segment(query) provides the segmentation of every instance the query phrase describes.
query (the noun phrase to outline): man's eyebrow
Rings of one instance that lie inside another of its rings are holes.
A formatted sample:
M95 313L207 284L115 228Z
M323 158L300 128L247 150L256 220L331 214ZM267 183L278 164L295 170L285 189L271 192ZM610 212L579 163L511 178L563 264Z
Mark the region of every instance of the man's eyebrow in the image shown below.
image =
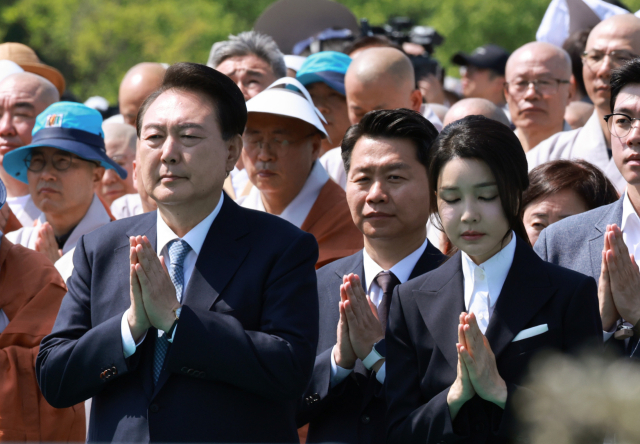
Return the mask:
M32 103L26 102L18 102L13 105L14 108L22 107L25 108L35 109L35 107Z
M625 114L630 116L633 114L633 110L632 110L628 108L622 107L623 108L615 109L613 113Z
M248 69L247 71L246 69L246 74L258 77L263 77L264 75L264 73L260 71L257 71L252 69Z
M193 128L198 129L202 129L204 128L202 125L194 123L183 123L185 124L180 124L176 125L177 128L181 130Z

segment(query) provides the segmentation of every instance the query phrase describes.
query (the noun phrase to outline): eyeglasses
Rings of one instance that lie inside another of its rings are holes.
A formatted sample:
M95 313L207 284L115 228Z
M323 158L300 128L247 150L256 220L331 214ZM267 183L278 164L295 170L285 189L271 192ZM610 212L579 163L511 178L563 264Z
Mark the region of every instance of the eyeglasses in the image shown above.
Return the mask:
M59 171L64 171L70 168L74 159L76 159L99 165L97 162L83 159L68 152L56 152L51 157L51 162L54 168ZM25 158L24 161L25 165L30 172L40 172L44 170L48 162L42 153L32 153Z
M263 137L259 135L248 135L243 137L244 148L249 155L254 155L258 153L262 150L264 145L268 145L271 150L279 157L283 157L287 155L291 146L295 145L318 133L314 132L296 140L291 140L287 139L282 136L276 136L267 141L265 141Z
M624 138L630 133L632 128L638 128L638 126L632 127L633 121L640 121L640 118L633 118L625 114L619 113L604 115L604 119L607 123L608 128L611 134L619 138Z
M602 52L604 51L592 50L590 51L585 51L581 56L584 65L586 65L591 71L597 71L607 56L609 57L609 61L613 68L619 67L631 60L639 56L627 50L614 50L608 53Z
M570 84L569 80L553 78L543 78L545 79L525 80L518 80L511 82L505 82L505 85L511 95L524 95L531 85L533 85L535 91L542 95L552 95L557 93L560 84Z

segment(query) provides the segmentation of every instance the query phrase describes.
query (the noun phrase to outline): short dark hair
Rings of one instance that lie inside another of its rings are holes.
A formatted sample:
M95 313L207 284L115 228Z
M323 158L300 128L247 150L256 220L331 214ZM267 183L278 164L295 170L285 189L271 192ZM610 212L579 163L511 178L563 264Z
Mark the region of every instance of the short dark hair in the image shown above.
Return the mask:
M357 141L363 137L374 139L383 138L410 140L414 144L418 161L428 169L428 152L438 133L433 124L417 112L407 109L402 108L393 110L376 110L367 113L358 124L352 125L346 132L341 145L343 162L347 173L350 168L351 155Z
M599 168L584 160L556 160L539 165L529 173L530 187L524 192L521 211L521 217L529 205L536 201L565 190L571 190L581 197L589 210L613 203L620 198L614 186Z
M201 64L183 62L174 64L167 69L160 88L147 97L138 111L136 126L138 139L141 132L143 117L150 105L163 93L169 90L189 91L206 97L214 105L223 140L227 140L236 135L242 135L247 121L247 110L243 94L234 82L227 76L214 69Z
M613 112L618 94L623 88L629 84L640 84L640 56L628 62L619 68L612 70L610 81L611 95L610 102L611 112Z
M373 35L369 36L364 36L357 39L353 43L346 47L344 52L349 55L354 52L363 48L372 47L391 47L399 50L404 53L404 51L401 46L393 42L387 37L383 35Z
M438 179L441 171L449 161L457 158L481 160L489 166L496 180L502 207L510 228L524 241L529 243L527 234L521 218L522 195L529 185L527 160L520 141L511 129L501 123L483 116L473 115L456 121L445 127L434 142L430 151L428 177L433 197L430 201L432 214L438 214L436 193ZM437 220L441 224L438 215Z

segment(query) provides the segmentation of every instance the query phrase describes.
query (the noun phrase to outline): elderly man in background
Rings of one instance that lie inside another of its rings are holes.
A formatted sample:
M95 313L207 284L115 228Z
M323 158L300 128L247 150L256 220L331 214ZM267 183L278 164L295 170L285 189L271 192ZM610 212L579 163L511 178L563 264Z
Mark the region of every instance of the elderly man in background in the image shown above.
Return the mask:
M47 108L37 117L31 144L12 151L4 156L4 169L15 178L27 184L32 198L42 213L34 226L22 228L7 235L10 241L44 253L53 263L57 263L62 256L72 250L81 236L109 222L112 218L94 191L98 186L106 168L114 169L123 179L127 172L106 156L102 128L102 118L99 112L79 103L59 102ZM65 264L71 264L70 253L58 266L60 270L66 271Z
M640 19L631 14L612 16L596 25L589 35L583 59L583 76L587 93L595 106L595 110L585 126L576 130L559 133L543 141L527 153L527 159L530 170L547 161L559 159L584 159L600 168L616 187L619 193L624 192L627 184L612 158L611 139L604 116L611 113L610 102L610 83L611 70L640 55Z
M488 100L479 98L469 98L467 99L463 99L455 103L447 112L443 121L443 126L446 126L453 122L470 115L481 115L500 122L509 127L510 123L503 110Z
M287 70L283 55L275 42L270 36L253 31L240 33L236 36L229 36L229 40L215 43L211 49L207 65L221 72L231 78L240 89L246 101L263 91L276 80L287 75ZM242 196L246 196L252 187L250 182L241 157L236 166L230 173L225 182L224 190L234 200Z
M347 108L344 78L352 59L344 54L332 51L324 51L309 56L303 64L296 77L308 90L314 104L322 114L326 120L324 124L328 137L322 140L320 162L331 178L343 188L346 188L346 176L341 156L340 144L350 124Z
M297 80L287 77L280 80L273 85L285 84L297 88L300 92L289 89L271 87L247 102L248 120L244 135L243 161L254 187L248 195L239 201L243 207L263 211L279 216L315 236L319 246L318 268L337 259L351 255L362 248L362 237L351 219L344 191L332 181L318 160L322 140L327 134L321 120L322 115L315 107L307 91Z
M118 95L120 114L107 119L104 123L125 123L135 127L138 110L147 96L157 89L162 82L166 70L165 66L159 63L145 62L136 65L129 69L121 82Z
M0 177L6 185L7 191L7 211L9 207L20 223L0 227L3 232L14 231L22 226L30 227L41 214L30 195L27 184L11 176L3 167L4 156L11 151L29 144L32 139L32 131L36 122L36 117L50 105L59 100L59 93L55 86L45 78L35 74L24 72L10 75L0 82Z
M454 55L451 60L453 63L461 66L462 88L463 98L485 98L501 108L505 108L505 100L503 91L505 79L505 69L507 61L510 55L504 48L492 44L488 44L475 49L471 54L459 52Z
M548 43L540 42L534 42L523 45L511 55L506 66L506 76L505 93L512 121L516 128L516 133L526 153L544 140L561 131L571 130L570 126L564 122L565 109L575 93L575 85L571 83L571 60L568 53L562 49Z
M126 124L111 123L103 125L105 147L107 156L127 172L126 178L122 179L114 169L106 169L102 178L98 193L106 202L110 207L115 200L126 195L134 194L137 195L133 179L133 163L135 159L137 137L135 128ZM138 197L138 202L137 206L140 206Z
M49 260L41 254L12 243L0 232L0 391L2 398L0 405L0 441L16 442L36 441L41 442L77 442L85 440L85 416L82 404L62 409L55 409L45 400L37 386L34 363L42 338L51 331L66 288L59 274ZM0 179L0 209L3 205L6 193L3 183Z

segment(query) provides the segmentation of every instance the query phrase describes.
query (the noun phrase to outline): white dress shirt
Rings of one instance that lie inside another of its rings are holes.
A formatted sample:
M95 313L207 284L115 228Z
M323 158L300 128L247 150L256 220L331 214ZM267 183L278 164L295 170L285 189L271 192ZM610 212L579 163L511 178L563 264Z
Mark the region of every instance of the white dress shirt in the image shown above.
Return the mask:
M220 211L223 203L223 192L220 199L214 210L204 219L184 236L182 240L188 243L191 249L185 257L183 265L184 274L183 295L187 287L203 244L212 224ZM180 238L166 224L158 211L157 214L157 241L156 250L158 256L163 256L165 264L169 270L171 264L167 246L170 241ZM137 346L143 341L146 334L136 344L133 338L127 320L128 309L123 315L121 323L121 329L123 349L125 358L127 358L135 353ZM158 330L158 336L160 336L165 332ZM173 336L170 341L175 337L176 328Z
M389 270L385 270L372 259L364 248L363 251L363 260L364 276L359 277L364 280L370 300L377 308L382 300L383 292L380 287L374 280L379 273L383 271L389 271L393 273L401 283L405 283L409 278L418 261L426 249L429 241L426 238L422 245L416 250L397 263ZM344 380L353 370L340 367L336 364L334 356L332 351L331 356L331 375L330 386L334 387ZM384 383L386 372L386 363L381 366L376 375L376 377L380 383Z
M480 265L476 265L473 261L465 252L461 252L462 268L464 280L464 299L467 312L475 314L481 331L485 334L488 325L506 278L513 262L516 246L516 236L512 231L512 239L502 250Z
M279 216L299 228L301 227L308 215L322 189L330 178L320 162L316 161L313 166L309 175L301 190L297 195ZM247 196L238 198L237 203L243 207L265 212L266 211L263 203L261 193L257 187L253 187Z
M319 161L326 171L332 180L342 187L342 188L346 190L347 176L342 157L341 146L330 150L320 157Z

